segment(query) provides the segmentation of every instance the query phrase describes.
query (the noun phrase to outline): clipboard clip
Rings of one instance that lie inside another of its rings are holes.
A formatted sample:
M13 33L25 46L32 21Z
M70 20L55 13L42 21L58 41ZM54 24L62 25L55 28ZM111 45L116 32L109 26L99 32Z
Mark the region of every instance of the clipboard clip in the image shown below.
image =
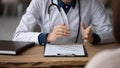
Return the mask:
M67 57L72 56L77 56L75 54L63 53L58 53L57 56L66 56L64 57L69 56Z

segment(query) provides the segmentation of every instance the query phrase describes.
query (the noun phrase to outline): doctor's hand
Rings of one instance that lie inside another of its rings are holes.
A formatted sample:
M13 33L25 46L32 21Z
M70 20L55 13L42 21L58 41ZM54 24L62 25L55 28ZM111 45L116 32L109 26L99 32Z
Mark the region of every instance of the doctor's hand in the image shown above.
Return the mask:
M82 39L84 39L84 42L89 42L89 43L93 42L92 31L92 26L91 25L87 27L85 25L82 21L81 23L82 35Z
M52 33L49 34L47 38L47 42L52 42L56 40L58 38L60 38L69 37L70 33L70 31L65 24L61 24L63 25L59 25L55 26L52 32Z

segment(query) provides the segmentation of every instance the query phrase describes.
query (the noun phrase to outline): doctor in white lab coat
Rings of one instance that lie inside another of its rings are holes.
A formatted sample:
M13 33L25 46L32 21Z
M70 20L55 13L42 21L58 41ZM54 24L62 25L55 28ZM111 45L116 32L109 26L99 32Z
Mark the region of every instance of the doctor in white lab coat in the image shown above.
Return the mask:
M96 0L58 0L53 0L53 3L57 5L58 6L52 5L49 9L49 7L52 3L52 0L32 0L30 4L22 18L20 23L16 30L15 35L14 33L13 40L16 41L25 41L36 42L37 44L44 45L47 43L57 44L74 43L82 43L84 39L85 40L93 44L103 43L112 42L113 40L112 29L109 17L105 12L104 6L101 4ZM34 28L37 23L40 26L41 30L41 32L34 32ZM77 32L79 31L80 33ZM60 12L59 10L60 8Z

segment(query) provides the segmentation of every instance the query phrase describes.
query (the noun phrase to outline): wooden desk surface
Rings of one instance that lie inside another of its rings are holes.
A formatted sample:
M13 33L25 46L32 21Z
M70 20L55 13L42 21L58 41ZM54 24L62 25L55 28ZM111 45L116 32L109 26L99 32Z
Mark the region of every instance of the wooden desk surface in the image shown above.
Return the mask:
M9 66L15 67L13 66L22 67L31 67L29 66L36 67L46 67L55 66L68 65L66 66L73 65L84 65L97 53L105 49L113 49L118 47L119 45L115 43L105 44L103 46L103 44L95 46L94 46L90 44L86 43L84 44L88 54L88 57L44 57L43 55L44 51L44 47L42 46L36 46L32 48L29 49L21 54L16 56L6 55L0 55L0 67L3 66L7 66L11 67Z

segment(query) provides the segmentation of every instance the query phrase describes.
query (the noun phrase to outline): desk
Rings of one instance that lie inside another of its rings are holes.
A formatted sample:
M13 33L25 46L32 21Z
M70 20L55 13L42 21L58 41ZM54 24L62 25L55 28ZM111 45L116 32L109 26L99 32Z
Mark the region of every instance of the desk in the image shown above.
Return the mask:
M88 55L88 57L44 57L43 55L44 51L44 47L42 46L36 46L30 49L29 49L21 54L21 55L14 56L8 55L0 55L0 67L8 67L6 66L14 68L15 67L22 67L20 68L25 67L52 67L54 68L56 66L60 67L61 66L70 66L69 68L73 66L73 67L75 66L79 66L84 65L97 53L105 49L113 49L118 47L119 45L115 43L106 44L102 44L100 45L94 46L88 43L83 44L85 45Z

